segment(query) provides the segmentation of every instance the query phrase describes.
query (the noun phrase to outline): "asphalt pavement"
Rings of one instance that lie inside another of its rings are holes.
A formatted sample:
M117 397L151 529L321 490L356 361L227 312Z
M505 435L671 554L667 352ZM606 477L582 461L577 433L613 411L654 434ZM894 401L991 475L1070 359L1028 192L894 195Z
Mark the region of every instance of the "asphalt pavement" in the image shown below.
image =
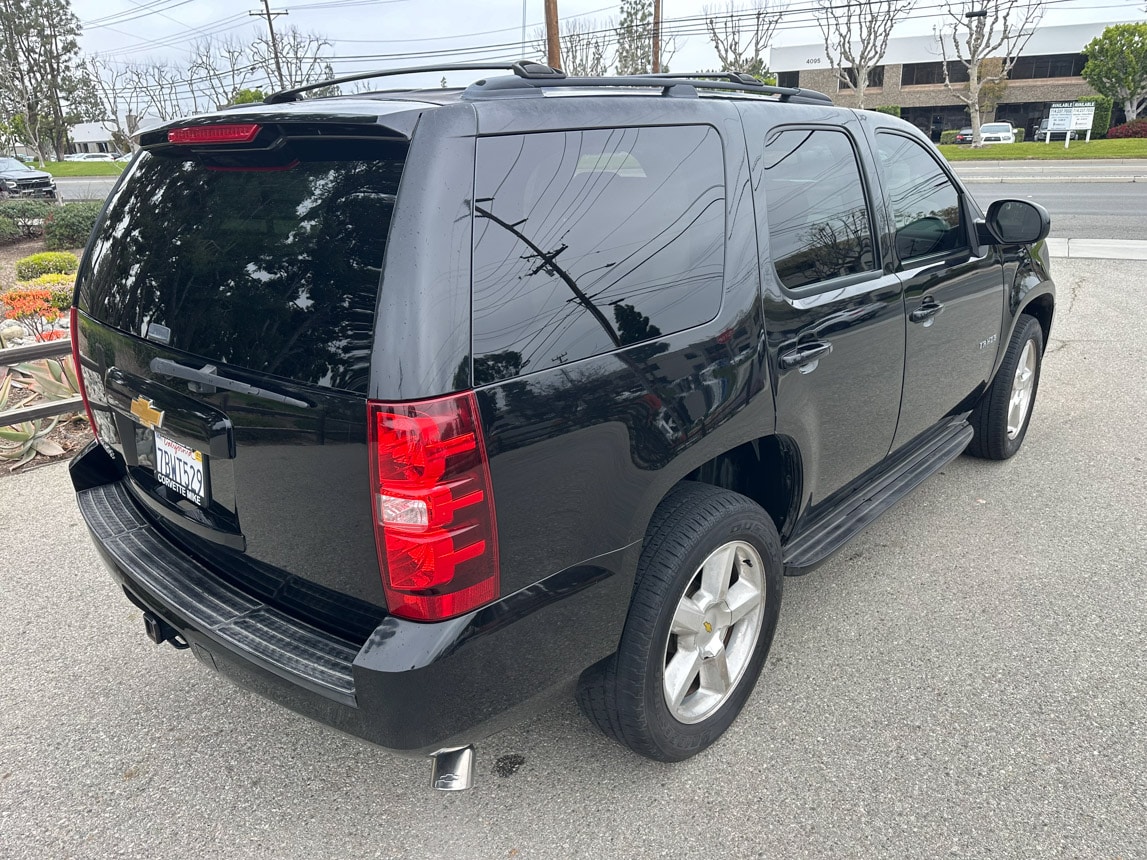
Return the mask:
M825 857L1147 857L1147 435L1143 421L1147 356L1142 263L1056 260L1060 299L1031 428L1021 454L1004 464L959 458L814 573L787 581L778 634L760 685L727 737L691 761L671 766L644 761L598 735L570 702L479 745L475 789L453 795L429 790L427 762L395 756L337 734L229 684L184 653L148 642L140 617L102 569L79 518L63 464L0 479L0 664L0 854L7 858L135 857L296 858Z

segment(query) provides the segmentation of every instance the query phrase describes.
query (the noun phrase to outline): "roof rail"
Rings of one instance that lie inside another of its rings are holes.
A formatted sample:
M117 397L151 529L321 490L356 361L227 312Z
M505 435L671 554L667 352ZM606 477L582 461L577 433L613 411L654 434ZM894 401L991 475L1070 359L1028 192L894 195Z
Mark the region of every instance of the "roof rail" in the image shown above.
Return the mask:
M701 73L697 75L653 74L607 77L577 77L543 78L531 76L493 78L476 82L463 92L462 99L477 100L496 98L541 96L542 88L577 87L608 87L661 88L664 96L698 97L697 90L737 91L779 96L780 101L795 103L833 105L832 100L825 94L816 91L766 85L753 78L748 82L739 73Z
M328 79L273 93L264 99L264 104L276 104L296 101L301 94L318 89L374 78L452 71L483 71L492 70L513 71L518 77L541 80L549 80L565 78L564 72L538 63L520 61L513 63L473 63L441 64L364 72Z
M732 72L692 72L690 73L660 73L647 75L644 77L685 80L695 84L708 80L718 80L743 85L751 91L779 95L781 101L791 101L801 103L814 103L833 104L831 98L825 94L814 90L765 84L755 77L746 73ZM719 85L714 88L724 88Z
M607 77L570 77L560 70L536 62L520 61L513 63L472 63L444 64L364 72L329 79L274 93L264 99L265 104L275 104L295 101L303 93L332 86L374 78L452 71L512 71L515 75L479 80L467 87L462 96L466 100L542 96L541 88L562 87L658 87L666 97L698 97L697 89L731 90L778 96L780 101L810 104L832 104L832 100L826 95L817 91L767 85L747 74L732 72L664 73Z

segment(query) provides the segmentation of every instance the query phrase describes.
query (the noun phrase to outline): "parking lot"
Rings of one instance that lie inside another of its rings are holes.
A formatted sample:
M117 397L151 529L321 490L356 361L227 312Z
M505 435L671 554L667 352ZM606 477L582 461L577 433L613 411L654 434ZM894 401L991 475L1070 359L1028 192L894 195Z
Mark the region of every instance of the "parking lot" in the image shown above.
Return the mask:
M1125 858L1147 856L1147 330L1143 263L1055 259L1059 303L1031 428L1021 454L1004 464L958 459L816 572L787 582L778 636L759 688L726 738L690 762L668 767L640 759L596 734L571 702L479 745L475 789L457 794L431 792L426 761L400 758L334 733L230 685L183 652L151 646L137 612L102 570L80 521L62 464L0 480L0 661L0 856L23 858L162 856L312 858L330 856L399 857L1054 857Z

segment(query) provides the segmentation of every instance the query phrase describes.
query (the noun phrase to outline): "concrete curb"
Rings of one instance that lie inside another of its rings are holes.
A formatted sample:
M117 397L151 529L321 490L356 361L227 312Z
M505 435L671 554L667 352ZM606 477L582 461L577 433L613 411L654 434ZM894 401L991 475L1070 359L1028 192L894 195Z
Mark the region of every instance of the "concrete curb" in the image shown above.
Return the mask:
M1050 256L1054 258L1081 259L1131 260L1147 260L1147 240L1088 239L1048 238L1046 242Z

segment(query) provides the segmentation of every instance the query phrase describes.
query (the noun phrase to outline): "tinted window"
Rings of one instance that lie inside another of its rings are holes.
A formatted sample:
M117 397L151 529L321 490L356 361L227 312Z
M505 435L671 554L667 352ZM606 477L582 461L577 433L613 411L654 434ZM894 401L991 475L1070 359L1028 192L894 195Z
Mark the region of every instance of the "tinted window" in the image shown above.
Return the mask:
M904 64L902 71L902 86L945 84L944 67L944 62L930 62ZM961 62L957 61L948 61L948 78L951 83L965 82L969 80L968 68Z
M768 138L764 152L764 182L772 259L780 280L786 287L797 288L833 278L874 270L876 266L869 216L855 153L846 133L830 130L793 129L781 131Z
M478 141L473 266L473 328L475 379L477 385L553 366L679 331L713 319L720 307L723 263L724 181L720 140L714 129L701 126L580 131L487 138Z
M959 197L957 190L937 163L920 143L904 136L882 133L877 135L877 151L882 163L886 190L895 222L897 255L902 261L937 253L953 251L966 246L966 238L961 227Z
M184 152L143 153L97 229L90 264L81 275L81 306L104 323L140 336L154 323L170 329L170 346L207 358L303 382L361 392L366 390L376 301L385 241L406 148L379 142L296 142L274 152L274 164L259 161L267 155L232 158L225 164L207 163Z

